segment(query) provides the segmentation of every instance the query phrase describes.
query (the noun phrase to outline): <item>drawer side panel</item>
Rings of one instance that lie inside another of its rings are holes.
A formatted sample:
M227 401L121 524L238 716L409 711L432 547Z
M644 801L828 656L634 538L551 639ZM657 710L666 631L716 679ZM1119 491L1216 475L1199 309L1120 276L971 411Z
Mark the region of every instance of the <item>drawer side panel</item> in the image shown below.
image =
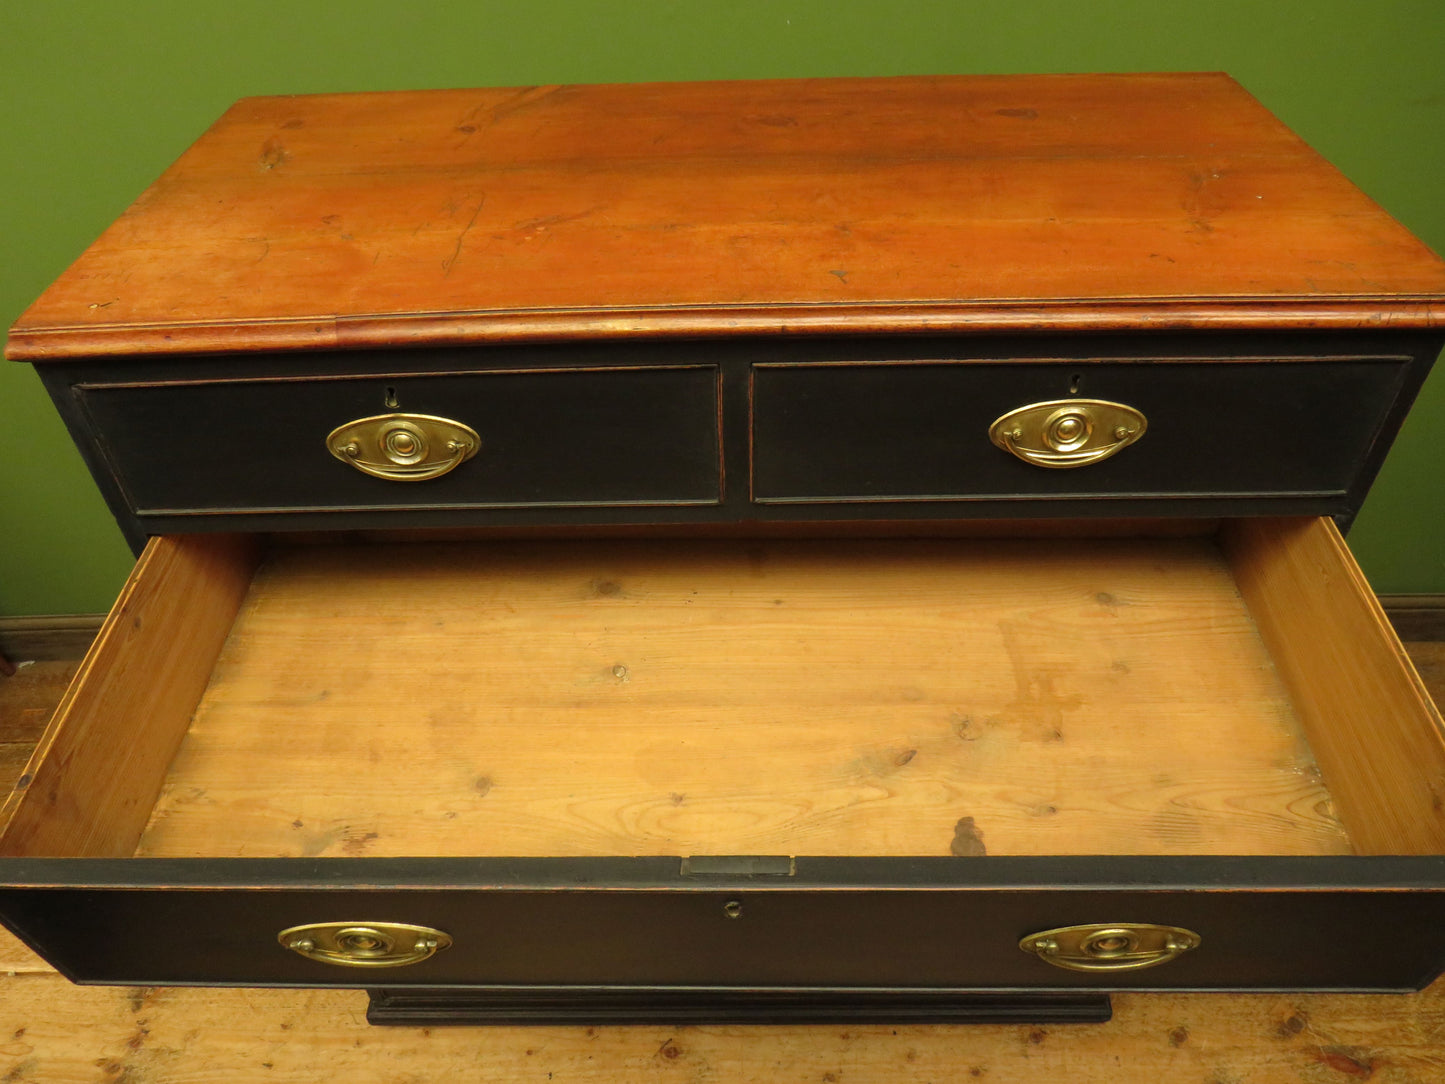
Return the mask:
M256 548L243 536L211 536L153 539L136 567L46 729L30 761L0 810L0 855L126 856L135 849L174 755L247 590L256 559Z

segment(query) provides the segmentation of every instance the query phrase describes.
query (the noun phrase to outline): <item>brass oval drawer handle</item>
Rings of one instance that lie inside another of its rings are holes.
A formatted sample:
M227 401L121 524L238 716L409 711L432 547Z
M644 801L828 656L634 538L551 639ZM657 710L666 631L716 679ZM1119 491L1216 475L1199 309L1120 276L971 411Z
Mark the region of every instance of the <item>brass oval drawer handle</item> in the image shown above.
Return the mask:
M444 932L433 928L397 923L369 922L330 922L295 926L279 932L278 940L285 948L318 962L351 967L395 967L417 963L429 958L452 944L452 938Z
M444 475L476 454L481 444L479 436L472 428L455 420L420 414L394 413L351 421L333 430L326 438L326 446L334 456L368 475L395 481L423 481Z
M1024 461L1038 466L1058 469L1079 467L1106 459L1143 437L1148 422L1141 412L1127 405L1100 400L1066 399L1034 403L1014 410L997 419L990 427L989 434L993 443Z
M1162 964L1198 947L1201 942L1200 935L1187 929L1149 924L1118 923L1082 925L1048 930L1026 936L1018 945L1023 951L1034 953L1052 965L1069 970L1095 972L1137 970Z

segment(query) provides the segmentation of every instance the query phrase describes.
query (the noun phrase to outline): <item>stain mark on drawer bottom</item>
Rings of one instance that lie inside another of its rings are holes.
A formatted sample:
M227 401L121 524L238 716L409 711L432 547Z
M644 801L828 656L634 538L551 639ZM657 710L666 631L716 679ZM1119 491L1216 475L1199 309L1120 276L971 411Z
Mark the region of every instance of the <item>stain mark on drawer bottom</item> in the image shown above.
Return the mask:
M954 836L950 846L950 853L955 856L970 857L987 855L987 851L981 834L972 816L964 816L957 821Z

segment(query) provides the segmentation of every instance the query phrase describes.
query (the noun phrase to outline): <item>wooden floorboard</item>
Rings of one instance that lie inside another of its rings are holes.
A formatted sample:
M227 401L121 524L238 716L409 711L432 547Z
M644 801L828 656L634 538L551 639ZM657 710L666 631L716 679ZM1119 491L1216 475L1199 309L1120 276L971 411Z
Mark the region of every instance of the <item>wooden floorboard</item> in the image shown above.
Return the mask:
M1410 995L1115 995L1115 1020L1102 1025L880 1027L374 1028L365 1023L366 995L357 991L160 989L81 987L70 984L11 941L0 952L0 1082L167 1084L261 1080L287 1084L322 1081L400 1084L425 1081L807 1081L827 1083L972 1081L995 1084L1018 1082L1257 1084L1261 1082L1427 1084L1445 1081L1445 980ZM38 663L0 681L0 744L25 744L46 694L58 700L64 677ZM1445 699L1445 643L1411 643L1410 652L1436 699Z
M1218 1084L1267 1082L1425 1084L1445 1079L1445 997L1118 995L1115 1020L1105 1025L865 1027L370 1028L364 1021L365 996L351 991L108 989L68 987L59 977L34 975L6 980L0 1000L0 1051L10 1067L0 1080L57 1083L104 1081L146 1084L265 1080L279 1084L342 1080L350 1084L411 1084L424 1081L573 1081L868 1082L949 1082L1078 1084L1183 1081Z
M1 797L22 773L53 711L79 665L79 659L64 660L20 660L13 675L0 676L0 785ZM0 965L4 958L0 952Z

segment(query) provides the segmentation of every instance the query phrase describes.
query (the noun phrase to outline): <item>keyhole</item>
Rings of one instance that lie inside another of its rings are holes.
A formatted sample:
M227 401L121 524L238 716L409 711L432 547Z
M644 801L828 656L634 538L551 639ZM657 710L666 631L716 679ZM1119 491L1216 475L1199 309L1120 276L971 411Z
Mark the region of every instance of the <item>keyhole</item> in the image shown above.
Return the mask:
M1075 373L1070 377L1069 394L1077 394L1080 388L1081 378L1081 374Z
M388 408L395 409L400 405L396 395L396 388L388 385L385 389L384 405Z

